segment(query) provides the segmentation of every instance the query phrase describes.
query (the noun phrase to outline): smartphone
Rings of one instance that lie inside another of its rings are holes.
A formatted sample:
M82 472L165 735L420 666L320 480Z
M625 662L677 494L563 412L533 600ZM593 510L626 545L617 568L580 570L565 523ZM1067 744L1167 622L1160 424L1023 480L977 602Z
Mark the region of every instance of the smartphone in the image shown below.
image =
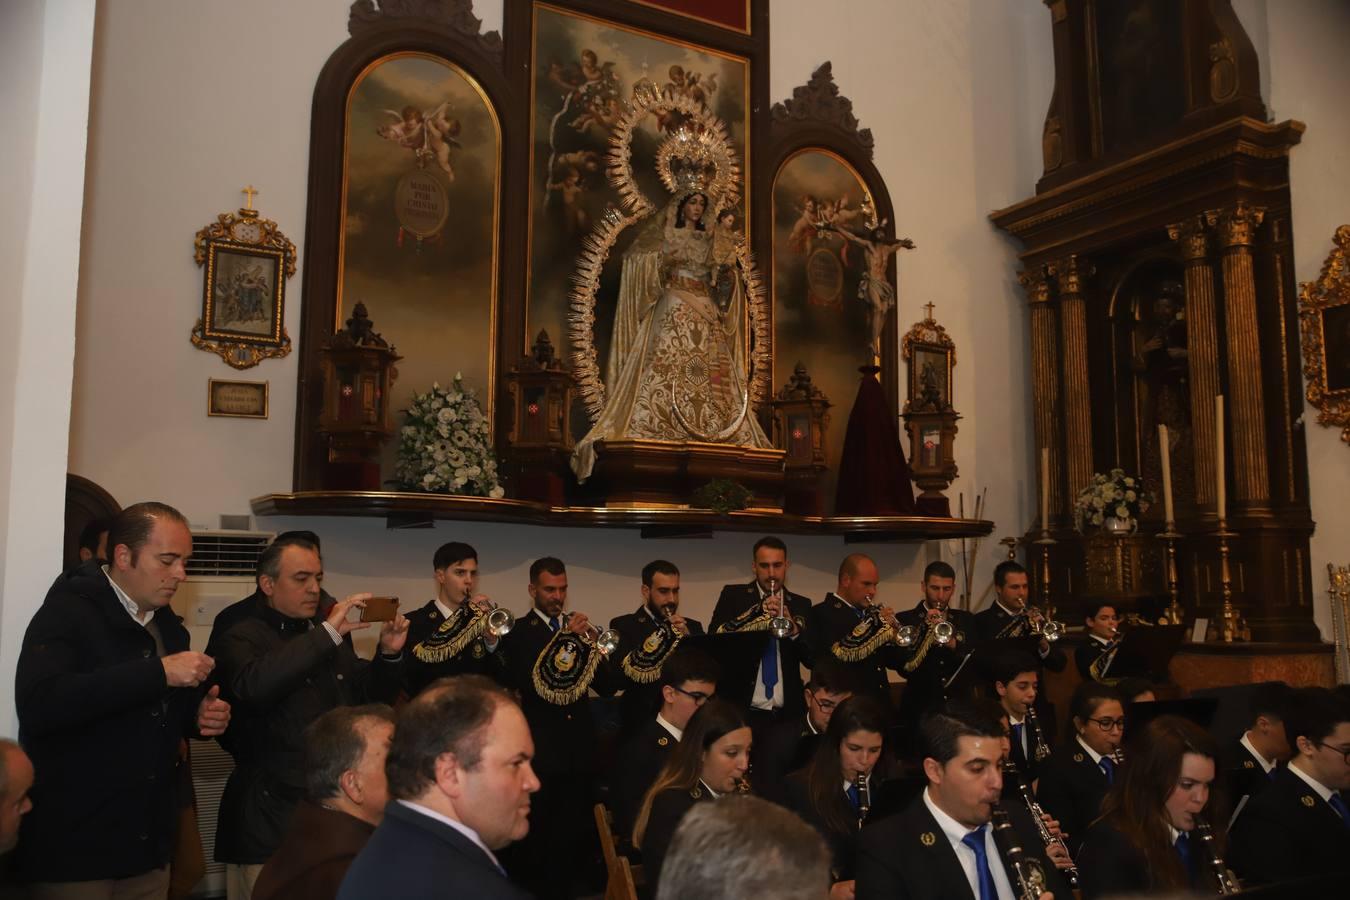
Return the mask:
M394 620L398 614L399 598L395 596L376 596L368 599L365 606L361 611L360 622L385 622Z

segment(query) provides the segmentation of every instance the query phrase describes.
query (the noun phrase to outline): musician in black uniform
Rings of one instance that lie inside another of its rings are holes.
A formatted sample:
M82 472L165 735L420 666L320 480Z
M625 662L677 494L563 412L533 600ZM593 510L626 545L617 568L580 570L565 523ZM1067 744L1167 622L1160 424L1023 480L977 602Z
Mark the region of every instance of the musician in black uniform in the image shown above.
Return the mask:
M1232 849L1230 861L1245 883L1272 883L1310 876L1350 877L1350 811L1342 794L1350 788L1350 704L1331 690L1321 688L1297 689L1289 699L1283 724L1295 754L1287 766L1276 770L1269 786L1250 800L1238 815L1230 836Z
M1077 863L1081 875L1083 899L1153 892L1203 892L1211 896L1220 890L1214 867L1209 863L1216 855L1222 859L1227 806L1216 783L1218 744L1206 730L1180 716L1164 715L1149 722L1139 740L1131 740L1131 758L1104 800L1102 817L1088 829ZM1210 841L1203 839L1202 822L1210 823Z
M803 711L801 665L811 666L810 645L805 639L806 622L811 605L808 598L788 591L785 586L789 568L786 544L776 537L767 536L757 540L752 549L753 580L747 584L730 584L723 587L713 613L710 629L713 634L751 631L759 640L747 640L744 650L735 658L721 657L724 678L719 690L724 698L749 708L750 721L757 733L777 722L798 717ZM791 631L784 639L775 638L764 626L762 618L780 613L791 621Z
M901 813L864 828L860 835L856 874L856 900L946 900L963 897L987 900L1013 896L1016 887L1003 844L996 843L990 824L1001 790L1002 725L980 706L955 702L924 720L922 727L923 767L928 783L922 794ZM1015 806L1007 808L1010 823L1027 858L1037 861L1046 876L1046 891L1040 897L1067 900L1073 896L1047 856L1028 812Z
M1223 761L1225 778L1229 796L1235 805L1245 797L1252 797L1268 786L1277 769L1288 762L1293 752L1286 734L1284 719L1284 708L1292 691L1284 682L1267 682L1254 686L1249 696L1249 726L1239 738L1227 747Z
M831 897L843 899L852 896L857 838L865 818L871 811L888 771L883 752L888 716L886 708L868 695L858 695L842 703L836 711L809 765L786 778L786 805L820 833L831 849Z
M1118 776L1117 763L1112 754L1119 748L1124 728L1124 708L1119 695L1113 687L1097 682L1089 681L1080 684L1073 695L1070 711L1074 734L1054 751L1038 770L1037 800L1047 813L1060 822L1070 853L1076 857L1088 825L1100 816L1102 800Z
M613 813L615 833L625 838L631 834L638 810L647 791L683 734L693 713L716 693L720 670L716 661L697 649L681 646L662 665L658 687L662 701L660 708L621 749L610 784L610 805Z
M1118 633L1121 621L1114 605L1109 602L1101 601L1088 603L1084 608L1084 620L1087 631L1087 639L1075 650L1075 662L1081 676L1085 679L1099 680L1130 674L1111 670L1112 663L1104 663L1105 671L1093 672L1093 666L1106 651Z
M437 678L460 674L484 674L500 682L505 681L504 656L497 652L501 641L486 630L485 621L475 621L478 616L485 616L494 608L490 598L477 592L479 578L478 559L475 548L460 542L449 542L438 548L433 557L433 567L437 588L436 597L425 605L406 614L409 624L408 646L413 648L404 665L406 694L410 699ZM475 631L480 636L468 638Z
M706 802L749 789L743 778L749 768L752 734L744 713L736 706L719 698L703 705L691 718L685 733L644 798L634 827L633 844L642 851L647 885L655 886L658 882L667 847L681 819L695 803Z
M921 585L925 597L917 606L898 615L900 623L915 628L916 638L910 647L902 649L901 675L907 680L901 696L899 719L906 736L905 740L911 753L919 749L916 740L918 725L923 716L941 709L949 699L957 699L955 678L962 669L971 648L974 620L971 612L949 608L955 584L955 571L948 563L936 561L926 566ZM952 627L952 637L945 644L937 641L934 627L944 616Z
M863 554L850 554L840 565L836 589L811 608L807 628L813 661L829 656L845 661L858 692L868 694L888 709L891 705L888 669L899 670L902 663L901 649L879 629L869 626L864 633L875 636L868 644L880 643L859 659L850 659L853 653L835 645L865 624L875 626L867 611L878 589L878 572L874 561ZM893 609L882 605L876 611L881 623L898 627Z
M1039 694L1040 672L1039 661L1029 653L1013 651L1001 654L992 661L992 689L1009 723L1010 758L1026 783L1034 784L1042 760L1037 759L1037 747L1049 749L1053 736L1043 731L1043 720L1032 710Z
M621 734L626 740L648 724L662 702L660 680L662 662L677 645L675 638L704 634L703 623L680 615L680 571L674 564L665 560L655 560L644 566L641 576L642 605L636 612L619 616L610 621L610 628L618 632L621 638L616 675L621 676L623 691L620 703Z
M996 567L994 573L995 602L989 608L975 615L974 637L978 642L1011 638L1024 638L1028 645L1027 649L1038 657L1043 668L1056 673L1064 671L1067 665L1067 658L1064 651L1044 637L1031 632L1033 615L1043 623L1044 618L1040 610L1031 613L1028 608L1029 578L1025 568L1014 560L1005 560Z
M850 670L832 656L819 659L804 690L806 713L778 723L764 730L754 756L759 795L780 803L785 803L785 777L809 764L838 707L853 695L855 686Z
M597 733L586 689L608 696L618 688L609 663L585 637L592 626L584 612L564 616L569 583L563 561L546 556L531 564L528 591L533 604L502 642L510 683L519 693L535 746L533 766L542 786L532 799L529 836L504 852L502 860L512 878L539 897L573 897L571 879L584 880L592 874L588 867L598 851L592 808L595 798Z

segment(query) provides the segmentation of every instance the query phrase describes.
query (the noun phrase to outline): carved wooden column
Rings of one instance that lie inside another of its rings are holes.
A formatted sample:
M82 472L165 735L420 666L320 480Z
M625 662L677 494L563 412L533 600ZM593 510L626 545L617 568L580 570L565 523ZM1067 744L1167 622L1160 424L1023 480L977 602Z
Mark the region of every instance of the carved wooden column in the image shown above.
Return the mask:
M1071 507L1077 492L1091 483L1093 475L1093 450L1091 416L1091 395L1089 379L1086 301L1083 295L1083 280L1092 274L1093 269L1076 255L1071 255L1055 263L1052 268L1059 285L1065 410L1064 414L1067 485L1062 510L1067 517L1072 515Z
M1218 225L1218 238L1224 250L1223 263L1228 380L1231 398L1228 402L1235 498L1245 511L1269 506L1269 485L1261 359L1252 246L1255 232L1263 220L1265 210L1240 201L1232 207L1206 212L1206 219L1211 226Z
M1063 492L1058 474L1061 470L1062 460L1058 412L1060 405L1058 369L1058 347L1055 310L1050 301L1049 286L1044 271L1038 267L1022 271L1018 277L1027 295L1031 310L1031 326L1035 452L1036 467L1039 474L1041 448L1048 447L1050 452L1050 499L1051 519L1055 519L1062 507ZM1041 527L1050 529L1052 523L1041 523ZM1036 503L1039 510L1039 490Z
M1216 502L1215 455L1216 441L1214 411L1215 398L1220 391L1220 377L1214 276L1208 254L1208 233L1204 217L1197 217L1167 226L1169 237L1180 244L1185 265L1185 284L1188 364L1190 382L1191 422L1194 446L1193 457L1195 478L1196 504L1205 512L1212 512Z

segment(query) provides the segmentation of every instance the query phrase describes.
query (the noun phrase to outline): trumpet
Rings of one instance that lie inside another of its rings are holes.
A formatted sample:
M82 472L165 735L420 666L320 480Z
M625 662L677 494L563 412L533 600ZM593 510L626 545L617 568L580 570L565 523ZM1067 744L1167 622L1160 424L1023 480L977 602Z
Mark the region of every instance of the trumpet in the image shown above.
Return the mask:
M499 639L509 633L515 627L515 618L511 611L500 606L488 600L491 609L486 613L486 629L495 639ZM462 602L466 604L471 603L471 592L466 589ZM476 615L484 615L483 611L477 607L471 607Z
M860 770L855 773L854 785L859 796L858 815L858 828L861 829L869 816L871 807L869 778L867 773Z
M783 639L789 636L793 626L791 619L784 615L781 606L783 599L780 595L780 609L779 614L771 618L769 624L769 629L775 638ZM779 593L781 585L777 578L769 578L768 583L768 593L765 599Z
M1063 623L1050 619L1040 609L1032 607L1027 610L1030 633L1043 638L1048 642L1056 642L1064 635L1066 627Z
M997 805L992 808L992 832L996 844L1002 852L1017 900L1038 900L1046 889L1046 874L1040 862L1026 853L1021 846L1006 810Z
M1026 719L1030 724L1035 733L1035 743L1032 749L1032 755L1036 763L1044 761L1051 753L1050 747L1045 743L1044 734L1039 724L1038 718L1034 708L1034 703L1028 703L1026 707Z
M934 641L941 646L949 644L955 635L955 629L947 616L946 608L940 611L942 615L931 624ZM910 647L919 639L919 629L911 625L903 625L897 632L895 642L902 647Z
M1237 894L1240 888L1235 878L1218 852L1212 829L1208 820L1197 813L1194 817L1194 830L1204 851L1202 860L1208 866L1215 881L1218 895L1223 896Z
M1069 861L1069 867L1062 870L1071 887L1076 889L1079 885L1079 872L1073 861L1068 849L1062 838L1054 834L1046 822L1044 810L1036 800L1030 787L1022 778L1014 763L1006 757L1001 765L1006 779L1011 779L1015 784L1022 800L1037 827L1039 836L1047 850L1056 846L1062 849L1064 858Z
M586 630L582 633L583 640L592 645L607 658L618 648L621 638L616 630L607 628L602 631L592 624L588 623ZM574 614L571 610L562 614L562 627L566 628L569 621Z
M1125 631L1123 627L1118 626L1110 641L1104 646L1101 653L1089 668L1089 674L1095 680L1105 682L1107 672L1114 660L1119 650L1121 642L1124 637Z

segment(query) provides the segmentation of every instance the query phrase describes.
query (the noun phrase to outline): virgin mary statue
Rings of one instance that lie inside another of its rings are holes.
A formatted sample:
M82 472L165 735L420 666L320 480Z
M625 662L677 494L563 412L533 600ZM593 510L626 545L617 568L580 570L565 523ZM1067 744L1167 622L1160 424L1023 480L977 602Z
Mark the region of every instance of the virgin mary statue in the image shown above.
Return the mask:
M606 370L605 403L591 430L575 447L571 466L581 482L591 476L598 441L623 440L717 443L759 448L772 446L750 409L746 359L746 290L738 264L739 233L732 229L730 213L723 212L724 225L713 220L713 207L703 178L685 173L667 205L644 222L623 258L618 301Z

